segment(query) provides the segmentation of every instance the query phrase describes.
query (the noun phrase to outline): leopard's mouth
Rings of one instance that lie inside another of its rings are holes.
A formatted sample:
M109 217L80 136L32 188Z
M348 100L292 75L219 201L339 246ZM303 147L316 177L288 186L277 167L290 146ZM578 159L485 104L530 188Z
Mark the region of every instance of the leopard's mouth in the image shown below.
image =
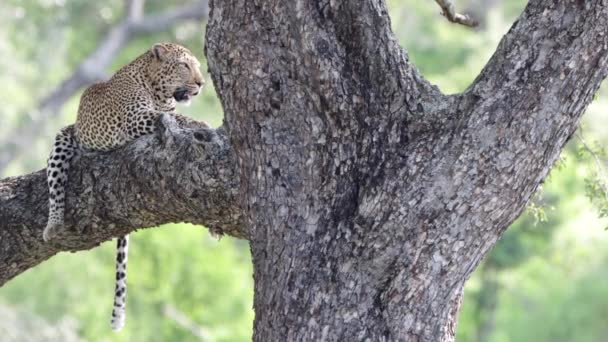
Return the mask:
M199 93L199 89L192 89L185 87L178 87L173 94L173 98L178 102L190 102L191 99Z
M178 88L173 94L174 99L178 102L186 102L190 101L190 100L193 95L185 88Z

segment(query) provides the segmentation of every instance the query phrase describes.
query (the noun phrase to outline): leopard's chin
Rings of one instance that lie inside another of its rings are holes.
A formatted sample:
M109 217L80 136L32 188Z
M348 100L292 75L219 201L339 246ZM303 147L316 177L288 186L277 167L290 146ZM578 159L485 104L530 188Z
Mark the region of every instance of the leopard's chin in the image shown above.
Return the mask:
M185 106L189 106L191 103L191 98L189 98L185 100L176 101L180 104Z

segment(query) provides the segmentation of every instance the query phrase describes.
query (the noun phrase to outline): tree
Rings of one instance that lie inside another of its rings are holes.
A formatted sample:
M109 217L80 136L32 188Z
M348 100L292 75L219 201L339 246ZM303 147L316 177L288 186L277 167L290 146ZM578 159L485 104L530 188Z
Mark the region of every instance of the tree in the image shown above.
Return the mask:
M452 341L464 282L504 231L519 214L553 165L607 72L608 12L605 1L531 1L479 76L463 94L446 95L423 79L393 38L384 0L288 1L211 0L205 46L210 72L225 113L224 129L179 128L168 117L161 120L157 134L142 139L112 153L84 155L69 175L66 229L53 246L39 239L45 222L46 190L42 171L0 182L0 255L0 284L62 250L84 250L112 237L165 222L184 221L207 225L213 231L249 239L254 264L255 296L254 341L310 340L349 341Z

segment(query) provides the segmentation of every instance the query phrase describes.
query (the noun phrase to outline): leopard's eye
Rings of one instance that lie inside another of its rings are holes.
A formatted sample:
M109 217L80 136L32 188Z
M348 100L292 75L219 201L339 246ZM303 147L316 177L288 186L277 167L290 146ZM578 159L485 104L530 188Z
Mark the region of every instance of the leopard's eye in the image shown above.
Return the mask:
M190 70L190 66L186 63L180 63L181 65L186 67L186 69Z

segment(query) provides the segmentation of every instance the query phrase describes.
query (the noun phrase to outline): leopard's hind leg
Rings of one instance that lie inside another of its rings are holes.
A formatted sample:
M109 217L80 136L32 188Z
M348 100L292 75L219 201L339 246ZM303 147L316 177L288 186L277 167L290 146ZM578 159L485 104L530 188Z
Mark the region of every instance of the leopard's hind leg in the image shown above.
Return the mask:
M68 177L68 171L72 160L78 147L74 134L74 126L70 125L63 128L55 137L53 149L49 157L47 164L47 179L49 190L49 212L47 224L42 235L45 242L53 238L57 231L64 223L65 193L65 188Z

